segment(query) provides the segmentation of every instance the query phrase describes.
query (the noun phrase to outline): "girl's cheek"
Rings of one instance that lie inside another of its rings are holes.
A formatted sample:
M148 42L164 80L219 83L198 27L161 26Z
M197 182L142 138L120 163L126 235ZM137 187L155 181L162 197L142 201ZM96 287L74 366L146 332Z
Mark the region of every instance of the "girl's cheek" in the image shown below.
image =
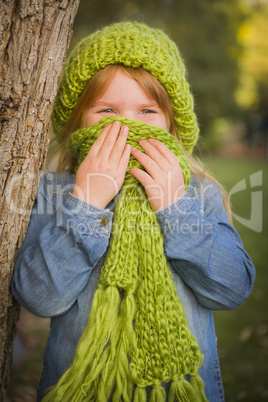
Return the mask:
M163 116L153 116L144 120L145 123L152 125L154 125L163 129L166 131L169 131L169 126L167 122L165 117Z
M96 124L104 117L100 114L92 114L90 115L84 115L83 119L82 120L82 127L88 127Z

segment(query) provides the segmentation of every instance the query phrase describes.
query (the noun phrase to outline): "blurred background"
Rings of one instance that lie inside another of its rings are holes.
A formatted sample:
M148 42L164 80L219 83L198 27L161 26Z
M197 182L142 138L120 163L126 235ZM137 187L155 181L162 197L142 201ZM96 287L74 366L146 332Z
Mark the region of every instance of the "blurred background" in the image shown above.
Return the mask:
M75 23L70 49L85 36L103 25L127 19L143 21L154 27L162 28L178 45L188 69L188 75L195 101L195 108L200 123L201 135L196 154L229 192L233 206L234 225L238 231L246 249L255 263L257 277L252 295L240 308L231 312L214 312L219 353L226 396L226 401L268 401L268 330L267 301L268 279L267 268L268 252L267 204L268 198L268 5L267 0L138 0L131 1L115 0L81 0ZM36 389L42 369L42 357L49 330L49 320L39 319L22 309L14 351L14 362L6 401L34 401Z

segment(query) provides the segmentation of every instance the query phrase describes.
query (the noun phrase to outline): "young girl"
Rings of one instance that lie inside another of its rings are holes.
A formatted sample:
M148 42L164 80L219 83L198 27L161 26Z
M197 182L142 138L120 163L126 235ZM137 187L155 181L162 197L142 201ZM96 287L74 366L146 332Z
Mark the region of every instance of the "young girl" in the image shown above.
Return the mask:
M67 61L54 106L52 120L55 134L59 144L59 172L42 175L28 230L15 267L12 287L14 296L22 306L38 316L51 318L51 329L44 357L44 367L38 390L38 401L161 401L224 401L224 396L218 358L212 310L236 308L250 295L255 277L254 267L230 221L230 211L226 195L223 190L190 155L198 138L198 128L183 62L176 46L163 32L139 23L125 22L112 25L94 33L77 45Z

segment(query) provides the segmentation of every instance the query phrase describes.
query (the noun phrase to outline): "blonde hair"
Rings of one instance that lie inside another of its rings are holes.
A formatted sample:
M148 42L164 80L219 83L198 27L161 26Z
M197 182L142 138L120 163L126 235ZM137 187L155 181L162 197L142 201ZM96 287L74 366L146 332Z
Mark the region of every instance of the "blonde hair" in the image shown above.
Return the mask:
M88 82L74 109L70 118L61 131L57 135L52 142L57 141L58 145L55 151L50 159L57 154L57 163L56 170L61 171L67 169L73 172L76 161L66 152L66 144L71 134L79 128L85 112L87 108L95 102L106 90L109 86L118 70L122 70L133 79L138 82L147 95L152 99L154 99L165 114L169 125L169 131L178 141L182 145L179 133L176 128L172 106L167 92L162 84L150 73L146 71L141 67L137 68L127 67L123 65L116 64L114 65L108 65L103 69L99 70ZM185 153L190 163L191 171L200 183L205 179L210 180L218 185L222 193L223 203L228 215L230 222L232 223L230 200L226 191L223 187L208 171L202 163L185 151Z

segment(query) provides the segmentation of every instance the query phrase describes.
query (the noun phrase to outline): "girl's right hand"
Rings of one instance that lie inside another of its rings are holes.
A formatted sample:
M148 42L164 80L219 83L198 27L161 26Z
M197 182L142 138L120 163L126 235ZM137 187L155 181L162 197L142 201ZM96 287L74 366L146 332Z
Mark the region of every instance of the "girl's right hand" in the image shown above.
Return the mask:
M126 143L129 130L127 126L123 126L120 131L121 125L119 121L115 121L110 125L105 127L90 149L86 157L79 167L76 174L75 186L73 192L75 196L99 208L105 208L109 203L117 194L121 188L124 180L130 156L131 146Z

